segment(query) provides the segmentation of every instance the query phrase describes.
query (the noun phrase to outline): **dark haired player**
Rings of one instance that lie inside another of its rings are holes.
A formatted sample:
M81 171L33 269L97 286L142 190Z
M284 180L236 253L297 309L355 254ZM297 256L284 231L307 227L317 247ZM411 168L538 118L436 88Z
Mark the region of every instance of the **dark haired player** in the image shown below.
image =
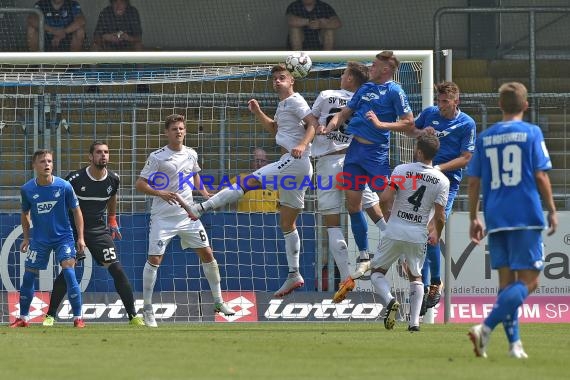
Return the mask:
M85 244L98 264L106 267L113 278L116 290L122 301L131 324L139 326L144 325L142 317L136 315L133 292L129 281L119 261L113 239L122 239L116 217L117 201L117 192L120 182L119 176L107 168L109 157L109 149L107 143L96 141L91 144L89 151L89 157L90 165L79 170L69 173L66 178L72 186L77 196L83 215ZM58 308L66 292L66 284L61 272L54 283L48 312L43 322L43 326L53 326ZM107 210L107 224L105 220L105 214Z

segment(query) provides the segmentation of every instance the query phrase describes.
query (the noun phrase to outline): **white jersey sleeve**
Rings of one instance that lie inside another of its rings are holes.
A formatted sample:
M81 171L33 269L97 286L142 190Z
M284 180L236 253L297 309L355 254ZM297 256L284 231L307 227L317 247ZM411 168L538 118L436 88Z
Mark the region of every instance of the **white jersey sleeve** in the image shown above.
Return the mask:
M444 174L430 166L416 162L397 166L392 173L389 186L394 186L397 190L385 234L392 239L424 244L427 240L427 225L434 212L434 203L446 206L449 190L449 181Z
M154 155L154 153L158 152L159 151L155 151L148 157L144 167L143 168L140 174L140 178L141 177L148 180L150 178L156 173L158 172L159 165L158 161Z

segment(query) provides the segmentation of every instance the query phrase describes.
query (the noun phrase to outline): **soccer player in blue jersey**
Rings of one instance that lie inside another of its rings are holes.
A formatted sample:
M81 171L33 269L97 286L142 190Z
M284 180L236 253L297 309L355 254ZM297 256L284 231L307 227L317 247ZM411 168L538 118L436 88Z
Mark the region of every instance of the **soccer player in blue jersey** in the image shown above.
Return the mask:
M474 153L467 172L469 177L468 188L470 220L470 237L473 242L479 243L487 232L492 268L498 270L499 280L499 291L495 305L483 323L472 327L468 334L473 343L476 356L487 357L486 351L491 332L499 323L503 323L510 347L509 355L516 358L527 358L519 336L518 309L530 293L537 288L544 258L542 231L546 227L540 197L548 211L549 236L555 233L558 223L548 172L552 166L540 127L523 121L523 114L528 107L526 86L516 82L502 84L499 90L499 104L503 114L502 120L480 134L477 139ZM486 229L478 217L480 189L483 196L483 209Z
M61 266L67 286L68 298L71 304L74 317L74 326L81 329L85 326L81 316L81 292L74 270L76 254L75 243L68 213L68 209L72 211L77 232L77 251L82 252L85 247L83 235L83 219L78 200L69 182L52 174L53 168L53 154L48 150L38 150L33 155L32 162L36 177L25 184L21 187L21 199L22 207L21 220L23 231L23 240L20 247L21 252L26 252L25 270L20 288L20 316L9 327L29 327L29 311L35 292L35 281L40 270L46 270L52 249L55 253L55 257ZM30 241L30 229L33 234Z
M440 141L440 149L433 160L434 168L443 172L450 181L450 185L447 203L445 210L447 221L451 212L454 200L459 190L459 185L462 178L462 169L466 167L470 160L475 146L476 128L474 120L458 108L460 90L454 82L443 82L436 85L437 99L437 105L424 109L415 121L416 128L427 133L436 135ZM434 245L429 244L427 248L427 254L422 271L422 279L427 297L421 314L425 314L425 308L432 308L439 302L443 285L440 276L441 252L439 242Z
M345 107L332 118L325 130L325 134L337 129L351 116L346 132L354 136L347 150L343 170L344 184L348 184L346 191L347 209L350 216L352 232L359 251L360 263L355 273L351 274L352 279L361 276L370 268L370 259L368 249L368 226L362 211L362 192L366 183L373 191L382 192L390 175L389 157L390 131L400 131L410 134L415 134L413 114L404 90L392 78L399 65L399 61L392 51L384 51L377 54L369 72L370 80L360 87ZM386 222L382 222L384 230Z

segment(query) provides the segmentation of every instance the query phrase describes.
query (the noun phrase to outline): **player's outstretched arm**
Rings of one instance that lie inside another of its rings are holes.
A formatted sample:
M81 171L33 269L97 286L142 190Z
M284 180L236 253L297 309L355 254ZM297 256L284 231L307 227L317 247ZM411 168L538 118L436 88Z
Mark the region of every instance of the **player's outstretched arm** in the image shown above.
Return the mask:
M156 190L149 184L149 180L140 176L135 183L136 190L141 192L147 195L159 197L170 204L178 204L177 197L177 193L161 190Z
M480 220L478 216L479 204L480 182L480 178L471 176L468 180L468 199L469 203L470 225L470 237L473 242L477 244L482 240L484 236L484 232L483 225Z
M109 200L107 204L107 209L108 217L107 226L111 235L112 239L121 240L122 238L119 227L116 214L117 212L117 194L114 194Z
M84 240L84 229L83 216L79 206L72 209L75 224L77 233L77 239L76 243L77 247L77 252L82 253L86 246Z
M556 213L556 209L552 193L551 183L549 177L547 173L543 171L538 171L534 173L537 186L547 210L548 210L548 219L549 229L548 234L549 236L555 233L558 225L558 219Z
M429 229L430 232L428 238L428 243L431 245L435 245L439 242L441 235L443 229L445 224L446 219L445 214L445 209L443 205L434 202L434 211L435 209L434 215L430 223L433 223L433 228Z
M324 131L324 134L330 133L332 131L336 130L340 127L339 126L343 125L346 121L351 115L353 111L352 109L348 108L348 106L347 106L341 109L341 111L336 113L329 122L326 127Z
M29 246L30 232L31 224L30 216L30 212L29 210L21 213L21 222L23 233L23 237L22 242L20 246L20 250L21 252L25 252L27 251Z
M266 130L274 136L277 134L277 125L275 121L264 113L261 109L257 100L255 99L250 99L248 102L248 108L256 117Z

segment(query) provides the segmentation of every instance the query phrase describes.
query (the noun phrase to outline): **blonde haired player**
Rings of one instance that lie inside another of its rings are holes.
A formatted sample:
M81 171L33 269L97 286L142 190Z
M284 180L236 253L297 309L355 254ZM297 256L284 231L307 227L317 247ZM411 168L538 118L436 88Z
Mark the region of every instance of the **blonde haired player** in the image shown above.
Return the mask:
M324 129L333 116L344 108L357 89L368 80L368 68L363 64L356 62L348 62L346 68L341 76L340 89L323 90L316 99L312 108L313 115L318 118L319 126L311 148L311 155L317 159L316 165L318 210L323 216L323 222L327 229L329 250L333 256L342 280L349 276L348 255L347 244L342 231L340 220L341 206L345 200L337 177L342 174L346 151L352 140L353 135L345 132L346 124L340 128L325 134ZM367 186L363 190L363 207L382 233L386 225L378 205L379 201L378 195ZM360 275L364 275L364 268ZM364 248L359 246L359 250Z
M143 297L144 303L143 316L146 326L157 327L152 304L152 297L158 269L162 261L166 247L174 236L179 235L183 249L192 248L199 255L204 273L210 287L214 301L214 311L229 315L236 313L223 302L221 291L219 269L209 243L208 237L201 222L189 220L185 211L179 205L193 202L192 193L193 188L198 189L203 196L209 196L207 190L202 188L199 173L198 156L194 149L184 146L184 139L186 135L185 117L175 114L167 117L165 123L165 133L169 144L151 153L136 182L137 190L154 197L151 210L148 257L143 272Z
M299 263L301 243L296 226L296 219L299 213L304 207L304 197L307 187L299 185L312 177L313 169L310 160L310 148L317 124L316 118L311 114L311 110L304 98L298 93L293 90L294 78L284 65L277 65L272 68L273 87L280 100L274 118L267 116L261 109L257 100L253 99L249 100L248 107L267 131L275 135L277 144L286 151L277 162L271 163L257 170L250 175L240 178L240 182L222 190L203 203L198 203L190 206L187 211L190 218L197 219L204 213L242 198L245 192L265 187L272 188L278 187L285 178L290 178L297 185L279 189L280 212L280 224L284 237L289 274L283 285L273 295L277 297L282 297L304 285L304 280L299 271Z
M402 256L405 258L410 285L410 314L409 331L419 331L419 323L420 311L423 299L423 284L421 280L421 270L425 259L427 242L433 243L438 241L445 223L445 210L449 189L449 181L444 174L432 166L432 160L439 148L439 139L433 135L422 135L418 137L414 154L416 162L398 165L393 172L388 185L380 196L380 205L387 222L387 226L375 256L371 262L371 280L375 293L379 294L382 303L386 308L384 324L386 329L393 329L400 304L391 294L390 285L385 275L392 264ZM346 293L354 288L355 284L353 278L349 276L335 295L335 299L344 299ZM428 224L433 217L433 228L428 229Z

